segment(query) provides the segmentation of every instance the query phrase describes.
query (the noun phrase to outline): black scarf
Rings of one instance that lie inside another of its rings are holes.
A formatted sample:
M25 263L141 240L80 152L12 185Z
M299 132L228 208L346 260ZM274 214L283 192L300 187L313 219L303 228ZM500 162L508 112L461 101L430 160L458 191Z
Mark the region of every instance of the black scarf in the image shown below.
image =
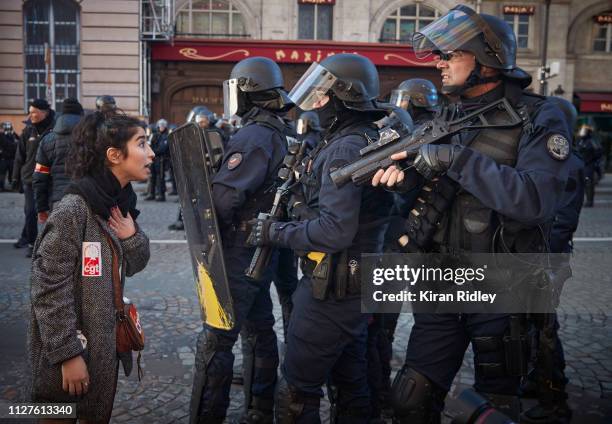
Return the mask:
M111 171L104 167L103 171L94 175L87 175L79 179L72 182L66 189L65 194L77 194L82 196L92 209L94 213L99 215L106 220L110 219L112 207L118 206L123 216L127 217L128 211L135 221L140 212L136 209L137 197L130 182L122 189L119 182Z

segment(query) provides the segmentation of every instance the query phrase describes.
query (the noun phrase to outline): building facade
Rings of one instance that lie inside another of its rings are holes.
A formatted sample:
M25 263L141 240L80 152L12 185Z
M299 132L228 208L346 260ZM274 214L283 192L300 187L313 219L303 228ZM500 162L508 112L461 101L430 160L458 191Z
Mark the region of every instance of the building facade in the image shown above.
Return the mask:
M96 95L112 94L125 111L154 119L165 117L180 124L189 108L204 103L217 113L222 109L221 82L227 77L233 64L244 57L264 54L280 63L289 88L311 62L337 52L355 52L369 56L380 68L383 97L402 79L418 76L440 82L433 65L416 61L407 43L413 33L458 3L446 0L55 0L3 0L0 7L0 120L22 121L28 99L45 95L58 104L67 95L79 97L86 108L93 108ZM533 90L540 91L540 71L544 52L547 57L547 93L562 96L575 102L583 116L594 122L603 130L612 131L612 0L550 0L548 8L545 1L497 1L475 0L466 3L479 11L502 17L515 29L519 47L518 64L534 76ZM548 16L548 43L543 43Z

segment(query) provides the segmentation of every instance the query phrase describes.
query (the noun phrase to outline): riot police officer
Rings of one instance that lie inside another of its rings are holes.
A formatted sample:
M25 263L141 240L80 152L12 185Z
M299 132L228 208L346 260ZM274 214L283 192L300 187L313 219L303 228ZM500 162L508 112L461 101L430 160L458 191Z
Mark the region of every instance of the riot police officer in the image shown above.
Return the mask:
M114 97L109 95L102 95L97 97L95 102L96 108L99 111L111 111L116 109L117 108L116 101Z
M557 106L544 98L521 91L531 83L531 76L516 66L516 39L511 27L498 17L477 13L462 4L413 35L413 46L418 57L436 54L439 58L437 66L442 76L442 92L453 97L459 113L471 111L505 97L523 120L523 124L512 128L468 131L452 138L448 144L422 145L414 161L415 172L405 173L393 166L376 174L371 183L398 186L406 190L422 184L417 205L406 224L406 233L398 242L408 251L471 252L543 252L546 248L545 234L557 209L568 175L567 161L570 151L568 125ZM410 336L405 363L393 383L392 400L398 422L423 423L439 422L445 396L462 362L466 348L471 343L474 351L475 373L475 389L517 420L519 405L517 396L520 378L525 372L521 359L525 348L520 334L523 317L504 314L469 313L459 314L414 314L415 323ZM406 152L391 156L396 160L406 159ZM503 233L504 245L494 234Z
M439 98L436 88L432 82L428 80L419 78L412 79L403 81L396 89L392 91L389 102L397 107L399 107L409 112L415 125L419 125L425 121L432 119L439 107Z
M282 73L274 61L261 57L252 57L237 63L232 70L229 80L224 81L226 116L240 115L244 125L232 138L226 148L221 166L212 181L212 196L220 227L229 284L235 315L235 324L231 330L222 330L205 325L198 339L195 374L191 410L192 423L222 423L228 406L234 356L231 350L242 328L254 335L252 374L249 396L245 401L248 410L243 422L272 423L273 395L277 377L278 356L276 336L273 329L274 319L269 289L271 277L268 272L260 282L248 278L244 275L255 249L244 244L248 235L248 223L259 211L270 209L278 170L287 152L287 143L284 132L287 125L281 116L293 106L283 88Z
M336 389L327 391L332 394L334 422L366 423L369 419L370 403L367 381L366 348L367 316L360 311L359 261L363 252L381 252L386 217L391 201L388 193L352 184L336 187L329 177L330 171L358 158L360 149L367 147L367 137L377 136L377 130L373 122L385 115L375 100L379 93L378 71L369 59L355 54L337 54L312 65L289 95L301 109L316 111L324 138L311 154L311 161L301 179L303 193L297 193L289 203L289 210L302 206L298 219L287 222L259 220L249 238L253 244L288 247L301 252L301 267L303 275L293 296L294 307L288 328L287 347L275 405L276 423L318 423L321 388L329 378Z
M165 201L166 186L165 177L166 164L169 160L168 129L168 122L164 119L159 119L156 124L157 130L153 134L151 138L151 147L155 154L155 156L151 176L149 196L144 200L150 200Z
M521 397L537 397L538 404L522 413L522 422L531 423L566 423L570 421L572 413L567 402L565 367L564 351L558 333L559 326L556 313L548 314L530 314L530 321L535 335L532 350L536 353L534 366L521 388ZM573 249L572 238L578 226L579 218L584 196L584 163L574 149L568 159L569 174L561 200L552 225L550 236L550 250L554 253L571 253ZM569 135L573 134L578 112L569 101L559 97L549 97L550 101L555 102L563 112L570 127ZM560 287L571 274L569 257L563 257L567 262L562 269L564 274L557 279Z
M593 207L595 190L595 170L602 155L601 149L593 136L593 130L591 126L587 125L583 125L579 131L577 143L577 150L585 165L584 169L586 202L584 203L584 207Z

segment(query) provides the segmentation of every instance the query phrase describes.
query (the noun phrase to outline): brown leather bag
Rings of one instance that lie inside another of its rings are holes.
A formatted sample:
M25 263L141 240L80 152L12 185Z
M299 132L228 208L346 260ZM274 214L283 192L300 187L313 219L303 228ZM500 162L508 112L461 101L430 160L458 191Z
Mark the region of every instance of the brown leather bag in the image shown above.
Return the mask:
M144 349L145 341L144 333L139 319L139 315L136 307L133 303L125 304L123 299L119 266L119 260L115 245L110 236L106 234L112 253L112 277L113 283L114 301L116 312L116 350L120 353L134 351L140 351ZM138 359L140 361L140 352Z

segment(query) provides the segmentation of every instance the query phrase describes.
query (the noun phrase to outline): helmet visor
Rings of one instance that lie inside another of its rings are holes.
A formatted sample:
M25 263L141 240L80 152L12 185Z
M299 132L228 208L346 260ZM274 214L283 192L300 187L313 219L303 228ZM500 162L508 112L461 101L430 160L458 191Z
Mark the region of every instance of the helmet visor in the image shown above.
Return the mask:
M234 79L225 80L223 83L224 115L225 119L231 119L238 112L239 106L238 79L234 78Z
M295 85L289 94L290 99L302 110L310 110L314 109L316 105L326 94L336 81L337 77L318 63L314 62Z
M413 34L413 47L416 57L422 59L438 52L448 52L456 50L481 32L481 30L473 18L460 9L452 9L446 14L417 32Z
M406 101L407 103L410 99L410 96L408 92L401 90L396 89L391 92L389 103L397 107L402 107L402 102Z

